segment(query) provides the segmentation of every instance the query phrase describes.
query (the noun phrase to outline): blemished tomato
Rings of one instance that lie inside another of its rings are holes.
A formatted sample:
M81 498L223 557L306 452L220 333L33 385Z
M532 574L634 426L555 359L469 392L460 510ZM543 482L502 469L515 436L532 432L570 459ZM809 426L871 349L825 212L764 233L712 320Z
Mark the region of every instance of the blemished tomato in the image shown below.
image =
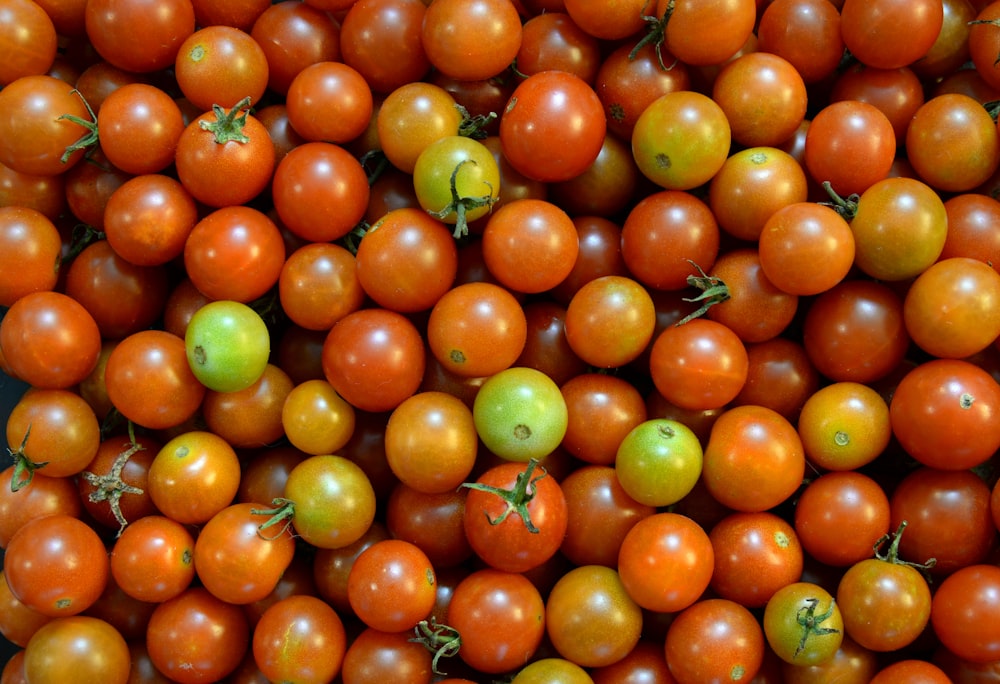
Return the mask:
M293 595L280 600L266 609L254 629L252 640L252 656L262 674L272 681L293 681L312 684L331 681L340 670L347 647L346 635L342 620L331 606L315 596Z
M234 106L245 97L250 97L250 104L256 104L266 89L269 75L267 58L262 47L245 31L230 25L203 25L187 37L178 49L174 67L177 84L185 98L200 109L208 111L216 104L227 109Z
M525 367L511 367L490 376L479 389L473 404L473 417L480 439L491 452L507 460L525 462L534 459L542 459L558 447L566 433L568 418L566 404L557 384L541 371Z
M188 362L194 375L209 389L219 392L234 392L246 389L258 381L266 368L270 352L270 337L266 325L257 312L244 303L228 300L216 300L205 305L192 316L185 333L185 346Z
M5 549L4 562L4 575L12 593L17 599L37 612L56 618L77 615L93 605L104 591L110 572L108 556L102 540L94 530L81 520L64 514L57 514L33 519L21 527L14 535Z
M710 180L721 168L729 154L731 139L731 127L722 108L706 95L693 91L677 91L662 95L647 106L636 121L631 138L633 154L641 173L654 183L669 190L691 190Z
M149 493L157 507L166 516L183 524L204 524L232 501L237 491L240 478L240 463L234 449L220 437L210 432L188 431L175 437L163 445L150 467L148 478Z
M174 598L187 588L195 577L194 554L195 541L188 529L180 523L162 516L152 515L137 520L129 524L114 543L110 556L110 567L113 578L123 592L137 600L158 603Z
M747 608L731 600L714 598L697 602L677 615L668 628L665 647L666 658L671 674L679 684L694 684L698 682L752 681L764 660L765 640L760 624Z
M195 200L179 181L169 176L160 174L145 174L128 180L111 194L105 206L104 215L104 231L108 242L118 254L131 263L142 266L165 264L183 253L185 241L197 222L198 212Z
M714 551L707 533L692 519L676 513L662 512L645 518L636 523L623 539L618 558L618 572L627 592L637 604L646 609L657 612L678 612L695 603L709 585L714 566Z
M763 628L768 643L777 655L786 662L800 666L820 664L834 657L843 640L843 619L833 596L819 585L809 582L797 582L779 589L766 604L763 620Z
M686 496L694 487L702 473L703 450L697 437L692 430L680 422L664 419L652 419L640 423L623 438L618 448L615 463L616 474L625 492L639 503L656 507L671 506Z
M79 615L55 619L39 629L28 643L24 653L24 673L26 680L43 684L71 681L83 684L125 684L129 681L131 661L128 645L119 631L103 620L93 617Z

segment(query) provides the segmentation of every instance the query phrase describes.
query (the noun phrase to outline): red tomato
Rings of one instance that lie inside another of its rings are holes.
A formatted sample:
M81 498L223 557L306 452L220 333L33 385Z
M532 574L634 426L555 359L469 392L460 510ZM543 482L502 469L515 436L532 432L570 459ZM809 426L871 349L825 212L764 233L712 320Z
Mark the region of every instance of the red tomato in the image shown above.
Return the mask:
M812 119L806 136L805 165L812 178L819 183L829 182L835 191L844 197L862 192L888 175L896 152L895 133L888 118L873 105L858 101L842 101L829 104L818 112Z
M841 12L842 35L847 49L860 61L870 67L888 69L902 67L918 60L928 52L939 35L943 21L942 1L938 0L920 0L916 2L906 2L898 0L845 0Z
M931 609L931 622L938 637L947 648L960 657L976 662L988 662L1000 659L1000 620L996 619L1000 606L1000 568L993 565L980 565L976 564L959 570L942 581L934 596Z
M136 2L129 0L99 0L87 3L85 18L86 33L95 50L108 62L127 71L146 73L161 70L173 65L180 46L195 30L195 14L191 0L170 0L164 3L143 0Z
M665 650L670 673L679 684L694 684L702 682L738 681L745 678L753 679L762 664L765 647L764 635L760 625L748 609L733 601L715 598L697 602L675 617L667 632Z
M128 595L141 601L157 603L172 599L188 588L195 576L194 557L195 541L188 529L180 523L162 516L150 515L135 521L125 528L112 547L110 558L110 569L115 582Z
M494 77L507 68L517 55L522 39L521 19L514 4L509 0L443 0L428 8L424 16L421 35L424 51L431 64L443 73L460 80L472 81Z
M129 83L111 92L101 104L97 117L100 147L111 164L129 174L136 175L160 172L173 163L180 138L185 128L181 110L168 93L151 85L143 83Z
M252 656L262 674L272 681L327 682L335 678L341 667L347 647L345 630L341 619L329 605L314 596L297 595L287 597L270 606L261 617L253 631Z
M356 69L373 90L380 93L387 93L407 83L420 81L431 67L422 43L422 26L426 5L420 0L359 0L353 3L341 23L340 46L344 63Z
M652 298L641 284L629 277L614 275L608 275L596 278L583 285L572 297L567 308L565 328L566 339L572 351L586 363L599 368L613 368L622 366L636 359L647 348L655 329L655 308Z
M751 608L763 607L777 589L800 580L803 569L803 549L794 528L786 521L773 513L764 512L735 512L727 515L711 529L709 537L713 547L715 564L711 582L712 589L721 597Z
M17 206L2 206L0 210L0 274L0 306L10 307L19 297L38 291L49 291L55 289L59 271L62 243L54 224L43 214L32 208Z
M269 75L267 57L262 47L245 31L233 26L223 25L212 26L201 24L202 27L186 38L179 48L174 65L174 72L178 86L186 99L200 109L207 111L216 105L226 108L234 107L246 97L250 98L250 105L256 104L263 94L267 85Z
M342 144L350 142L362 134L368 126L373 110L373 103L371 90L361 74L349 65L340 62L327 61L314 63L300 71L290 83L286 97L287 116L291 126L304 140L321 141Z
M327 13L305 2L283 1L266 6L253 22L250 33L264 51L268 66L268 88L276 93L285 94L296 74L309 65L323 61L337 61L340 57L340 33L336 21Z
M148 478L149 493L157 507L164 515L183 524L203 524L229 505L237 492L240 476L240 463L233 448L220 437L212 433L200 431L189 431L175 437L162 446L150 467Z
M377 542L363 551L355 560L349 573L347 590L348 599L355 614L369 627L386 632L400 632L412 630L420 621L426 619L434 606L436 582L435 572L426 554L417 546L407 541L391 539Z
M83 684L126 684L130 677L131 663L129 648L121 633L105 621L90 616L73 616L53 620L38 630L29 642L24 652L24 674L27 681L47 684L64 681L71 681Z

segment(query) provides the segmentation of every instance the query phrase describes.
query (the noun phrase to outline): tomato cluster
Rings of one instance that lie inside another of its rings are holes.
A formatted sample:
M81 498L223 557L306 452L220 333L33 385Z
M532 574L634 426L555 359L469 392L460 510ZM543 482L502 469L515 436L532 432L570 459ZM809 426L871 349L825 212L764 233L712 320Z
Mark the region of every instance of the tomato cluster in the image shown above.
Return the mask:
M619 683L1000 682L1000 226L1000 0L6 0L0 8L0 363L10 463L0 475L0 632L11 649L1 684L167 682Z

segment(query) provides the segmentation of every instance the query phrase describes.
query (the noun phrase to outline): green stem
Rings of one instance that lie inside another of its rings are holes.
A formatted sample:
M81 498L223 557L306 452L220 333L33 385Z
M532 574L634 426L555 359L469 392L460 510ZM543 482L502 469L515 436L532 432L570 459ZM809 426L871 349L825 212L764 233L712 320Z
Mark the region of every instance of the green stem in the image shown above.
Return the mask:
M422 644L433 654L432 663L432 672L442 677L445 673L439 670L439 662L442 657L453 657L458 653L461 647L461 637L457 630L447 625L438 624L433 616L428 620L421 620L414 629L415 637L408 641Z
M272 500L273 509L251 509L251 515L264 515L269 516L269 519L258 526L258 534L265 539L276 539L286 532L291 527L295 511L295 503L291 500L279 497ZM279 524L281 525L278 533L273 536L267 536L263 534L264 531Z
M822 186L831 199L831 202L822 202L821 204L832 208L846 220L849 222L854 218L858 210L859 195L855 194L849 195L846 199L841 197L832 187L832 184L828 181L823 181Z
M832 598L829 607L822 615L815 615L819 600L815 598L806 599L808 605L799 609L797 613L797 622L803 629L802 635L793 657L798 656L805 648L809 636L820 636L838 633L840 630L820 626L823 622L834 614L836 603Z
M490 518L488 512L486 515L491 525L498 525L505 521L511 513L515 513L520 517L528 531L535 534L539 533L539 529L534 525L527 507L536 494L535 482L545 477L548 473L541 467L541 474L536 477L532 478L532 474L538 465L538 460L533 458L528 463L526 469L517 475L514 487L509 490L481 483L462 483L462 487L495 494L505 501L506 505L505 510L495 518Z
M27 486L31 483L35 471L47 465L48 461L39 463L31 460L27 455L25 451L26 445L30 435L31 429L31 424L29 424L22 440L20 444L16 450L8 449L8 452L14 460L14 469L12 475L10 488L12 492L16 492Z
M484 181L491 192L485 195L473 197L459 195L457 187L457 176L462 166L468 163L476 165L476 160L466 159L458 163L451 173L450 180L451 202L440 210L427 212L443 222L454 213L456 217L453 234L456 239L461 238L468 234L468 226L466 217L468 210L480 208L486 206L492 206L498 199L492 195L492 187L488 182Z
M231 108L228 112L219 105L213 103L212 110L216 120L206 119L200 121L199 126L204 130L213 133L216 143L223 144L229 142L247 143L251 139L243 133L252 100L247 96Z
M75 123L86 129L86 133L80 138L66 148L60 159L62 163L67 163L69 159L76 151L90 148L96 145L99 141L99 135L96 116L88 102L78 90L75 89L71 92L75 94L80 98L87 110L91 120L86 120L74 115L66 114L61 115L58 120L66 120Z
M697 270L699 275L688 275L687 284L698 289L702 292L694 298L683 298L683 301L694 303L701 302L700 308L676 322L674 326L679 326L703 315L713 306L729 300L731 296L729 288L720 278L707 275L701 267L695 262L687 260Z

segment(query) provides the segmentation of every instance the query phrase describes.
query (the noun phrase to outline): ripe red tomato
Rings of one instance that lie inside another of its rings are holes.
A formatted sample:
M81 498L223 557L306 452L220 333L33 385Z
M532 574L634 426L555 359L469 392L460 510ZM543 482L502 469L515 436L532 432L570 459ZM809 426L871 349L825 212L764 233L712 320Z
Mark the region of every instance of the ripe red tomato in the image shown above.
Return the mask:
M344 63L356 69L375 92L387 93L407 83L419 82L431 67L422 43L422 27L426 6L421 0L359 0L352 4L341 22L340 33L340 46Z
M305 595L293 595L280 600L266 609L254 629L252 640L252 656L262 674L272 681L326 682L335 678L342 665L347 646L346 634L342 621L333 608L317 597Z
M187 431L164 443L149 469L148 480L149 493L157 507L166 516L183 524L203 524L229 505L237 492L240 476L240 463L234 449L219 436L206 431Z
M736 512L728 514L711 529L709 536L715 555L715 564L710 586L720 597L750 608L761 608L779 588L800 580L803 569L803 549L794 528L784 519L771 512Z
M207 25L202 24L200 28L187 37L179 47L174 64L174 72L178 86L186 99L203 111L211 110L214 104L228 109L235 106L246 97L250 98L249 104L254 105L260 100L267 86L269 73L267 58L263 48L245 31L230 25Z
M425 54L432 65L445 74L460 80L484 80L496 76L509 66L517 55L522 39L521 19L512 0L443 0L428 8L423 18L421 39Z
M160 515L152 515L136 520L123 530L111 549L110 566L113 579L124 593L140 601L157 603L172 599L189 587L195 576L194 555L195 540L189 530L180 523Z
M426 619L434 606L436 595L436 575L428 557L418 546L396 538L377 542L360 553L353 563L348 577L347 594L352 610L369 627L386 632L400 632L412 630L420 621Z
M114 166L132 175L159 173L173 163L180 138L185 128L185 123L180 109L168 92L142 82L126 84L110 93L100 106L97 116L100 149Z
M582 285L571 298L566 312L565 333L567 342L574 353L588 364L600 368L613 368L622 366L636 359L647 348L655 329L655 308L652 298L641 284L629 277L616 275L608 275L596 278Z
M1000 582L1000 567L975 564L959 570L943 580L934 595L931 608L931 622L938 637L947 648L960 657L976 662L996 661L1000 655L1000 622L996 618L1000 605L998 601Z
M0 287L0 306L9 307L19 298L32 292L53 290L56 286L59 272L62 243L55 225L42 213L34 209L21 206L2 206L0 210Z
M24 653L24 674L27 681L49 683L71 681L83 684L124 684L130 679L131 659L128 645L120 632L104 620L87 616L73 616L53 620L39 629L28 643Z
M854 100L830 103L819 111L811 120L806 137L804 161L810 176L818 183L828 182L837 193L845 197L865 190L888 175L896 152L896 139L892 124L885 115L873 105Z
M98 0L87 3L85 18L86 34L96 51L108 62L127 71L147 73L161 70L173 65L180 46L195 30L195 14L191 0L170 0L164 3L144 1L136 2L129 0Z
M763 661L765 646L764 633L756 619L748 609L736 602L719 598L701 600L678 614L668 628L665 647L666 657L671 674L679 684L692 684L709 681L738 681L745 678L754 679Z

